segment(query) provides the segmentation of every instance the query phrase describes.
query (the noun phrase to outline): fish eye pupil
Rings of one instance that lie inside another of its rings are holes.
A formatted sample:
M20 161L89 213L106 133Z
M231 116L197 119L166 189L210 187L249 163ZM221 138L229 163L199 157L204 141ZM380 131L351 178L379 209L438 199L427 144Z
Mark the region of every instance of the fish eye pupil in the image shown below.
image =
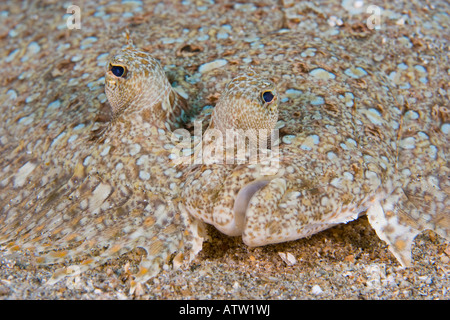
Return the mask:
M111 71L115 76L120 77L122 77L124 75L125 69L123 67L119 66L113 66L111 67Z
M264 101L267 103L272 102L274 98L274 96L272 92L271 91L268 91L264 92L262 96Z

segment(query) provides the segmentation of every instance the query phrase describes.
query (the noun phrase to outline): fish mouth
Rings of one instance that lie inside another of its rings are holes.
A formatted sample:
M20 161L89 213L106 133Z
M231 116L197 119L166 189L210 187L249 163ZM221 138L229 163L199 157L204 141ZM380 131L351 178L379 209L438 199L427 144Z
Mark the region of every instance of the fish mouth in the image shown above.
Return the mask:
M266 186L272 179L262 179L250 183L243 187L238 193L235 200L233 209L235 218L233 224L235 225L230 229L232 229L231 236L237 236L242 234L245 228L246 217L246 213L251 200L255 194L257 192Z

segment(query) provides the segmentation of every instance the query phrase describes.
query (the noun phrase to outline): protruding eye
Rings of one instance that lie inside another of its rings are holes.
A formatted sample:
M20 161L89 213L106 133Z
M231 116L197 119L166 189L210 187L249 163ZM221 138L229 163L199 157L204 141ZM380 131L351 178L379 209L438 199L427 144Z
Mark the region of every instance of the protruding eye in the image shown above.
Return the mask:
M117 65L111 65L110 68L111 72L117 77L125 77L126 73L126 71L125 67Z
M263 92L262 96L263 100L267 103L271 103L274 99L275 97L273 93L271 92L273 91L266 91L264 92Z

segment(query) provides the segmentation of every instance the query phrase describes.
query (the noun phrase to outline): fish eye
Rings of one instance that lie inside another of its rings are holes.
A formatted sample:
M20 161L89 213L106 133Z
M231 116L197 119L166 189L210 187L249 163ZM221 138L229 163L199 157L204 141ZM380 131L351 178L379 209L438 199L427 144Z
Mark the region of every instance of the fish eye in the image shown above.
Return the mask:
M126 68L122 66L116 65L110 65L110 71L117 77L125 77L126 73Z
M275 97L273 93L271 92L273 91L266 91L262 93L262 97L263 101L267 103L271 103L274 99Z

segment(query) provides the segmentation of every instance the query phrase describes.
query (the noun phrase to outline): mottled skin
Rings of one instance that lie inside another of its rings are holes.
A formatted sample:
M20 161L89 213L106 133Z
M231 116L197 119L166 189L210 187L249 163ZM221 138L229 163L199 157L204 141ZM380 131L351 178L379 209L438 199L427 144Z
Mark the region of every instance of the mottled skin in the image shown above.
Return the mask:
M278 94L274 83L270 80L259 77L253 70L236 77L227 84L218 101L212 113L209 129L215 128L224 134L229 130L242 130L242 133L248 134L250 140L255 141L264 137L259 137L260 130L267 130L266 135L275 127L278 116Z
M296 47L297 53L289 55L299 60L297 74L291 74L297 90L287 103L280 106L280 117L283 124L280 151L280 168L276 174L268 175L264 164L250 165L197 165L187 178L183 198L190 213L230 235L242 235L243 241L250 246L258 246L301 238L356 218L367 210L369 221L402 265L410 265L412 240L421 230L430 229L449 239L448 163L439 159L417 182L405 171L399 172L398 167L408 169L412 148L420 158L431 153L428 149L433 142L436 146L431 149L446 150L444 135L437 133L437 138L430 142L422 133L422 149L404 147L404 127L411 115L396 98L401 98L383 74L376 68L349 54L341 47L328 44L325 49L322 42L309 39ZM293 38L281 35L264 43L266 47L282 47ZM233 110L234 98L227 92L229 110ZM243 113L257 123L258 115L248 111ZM446 157L445 153L433 152L433 158ZM418 171L413 166L410 171Z
M449 89L440 69L448 65L448 56L439 51L428 63L428 84L419 82L420 74L414 65L424 65L424 58L432 53L404 47L405 52L387 52L385 59L373 61L371 52L382 53L388 46L364 46L344 32L341 40L319 41L316 34L302 32L303 38L297 33L264 35L252 45L238 38L233 41L233 48L242 48L226 58L242 63L243 58L252 57L256 70L265 77L277 77L279 92L289 99L280 105L281 134L284 138L282 149L285 155L278 178L267 181L267 175L250 166L222 167L223 174L216 168L210 172L226 181L219 181L230 194L230 198L256 178L269 183L253 197L246 216L250 218L273 219L268 234L262 236L263 242L277 234L277 225L282 224L280 239L288 241L288 220L295 224L303 217L300 234L306 234L308 223L315 232L344 220L333 221L326 213L342 204L350 208L350 218L354 218L359 210L369 206L366 197L378 196L380 204L392 198L383 196L397 185L419 197L415 204L419 210L406 222L419 230L429 226L448 239L448 139L443 126L448 123L447 98L438 91ZM3 241L16 240L8 244L11 249L28 248L43 252L58 248L69 250L44 256L43 262L56 262L88 257L87 249L105 245L111 247L95 257L94 263L86 259L86 268L139 246L146 248L149 253L142 266L160 266L147 261L164 260L190 229L183 211L164 208L169 199L180 199L176 185L184 186L163 157L169 156L165 148L167 128L172 126L160 119L151 119L149 131L131 107L101 134L94 132L103 124L89 108L97 110L90 93L76 94L68 89L69 98L61 98L63 111L47 112L51 88L45 88L45 80L38 92L47 92L39 103L28 103L20 110L2 104L2 119L8 130L0 128L2 135L1 148L3 159L0 183L1 220L4 224L0 232ZM407 69L398 67L398 76L411 82L411 89L400 90L408 99L409 105L400 99L394 100L384 79L392 70L390 60L407 63ZM370 104L383 115L380 126L368 121L367 111ZM415 148L393 147L393 142L401 141L409 135L417 137ZM345 70L360 65L369 73L359 79L346 75ZM146 179L148 171L138 169L137 160L146 155L151 157L142 159L145 169L156 166L147 185L139 177ZM311 71L318 68L332 72L337 78L319 80ZM202 80L211 94L216 93L217 78L205 76ZM342 173L342 165L349 174L334 177L344 186L342 191L332 187L334 171ZM198 180L205 168L194 168L187 181ZM206 50L195 58L202 62L209 61L213 55ZM438 178L433 188L419 186L430 177ZM299 207L307 209L293 219L279 213L298 212ZM367 170L376 172L381 183L366 178ZM397 211L387 215L395 219L412 210ZM234 66L213 74L226 78ZM114 189L103 204L85 199L100 199ZM223 205L232 218L232 199ZM155 273L157 268L148 273L143 267L141 280ZM216 203L208 190L196 196L202 200L207 195ZM127 235L144 229L141 239ZM339 157L330 159L326 150L327 146ZM405 169L410 170L412 179L398 174ZM190 241L180 251L189 256ZM388 125L389 121L402 123L398 129ZM302 89L302 94L286 92L291 88ZM26 119L30 114L35 118L32 126ZM314 133L320 138L318 146L314 144ZM153 217L162 217L160 223L153 223ZM408 108L420 116L407 115ZM142 43L150 43L152 39L150 34ZM168 244L163 251L158 240ZM384 216L375 210L370 216ZM212 212L199 205L203 213ZM329 194L332 201L321 200ZM351 105L352 96L345 93L352 92L355 102ZM324 221L324 226L310 223ZM411 230L403 233L410 239ZM141 132L144 136L158 139L142 139ZM137 152L136 142L142 147ZM93 239L96 243L82 240ZM208 189L217 188L209 184ZM292 193L287 187L296 189ZM220 199L226 198L222 192Z
M185 254L188 259L201 248L195 223L191 223L189 217L178 210L176 201L181 175L167 161L169 153L164 147L170 142L170 129L179 123L185 104L182 98L172 89L158 61L146 53L128 46L112 58L107 67L105 78L106 91L113 113L111 119L106 125L91 133L86 126L80 129L81 133L73 138L66 134L49 148L57 148L59 162L55 162L50 166L39 158L29 159L24 165L20 164L14 174L2 178L3 187L10 187L9 191L1 199L2 214L1 241L7 242L10 249L27 249L39 255L38 262L50 263L74 259L84 259L75 270L73 266L55 273L54 281L67 274L75 274L124 252L140 247L146 249L147 255L141 262L140 269L132 285L144 281L157 273L162 265L168 263L181 264ZM111 70L115 66L125 68L123 74L117 77ZM94 248L108 248L95 255L87 254ZM73 143L81 152L72 155ZM39 174L34 175L33 171L38 169Z
M240 235L245 214L245 209L241 214L230 212L230 217L224 217L219 213L224 205L233 208L235 202L232 198L217 199L218 192L228 175L232 175L231 168L235 168L237 163L249 166L270 159L270 154L261 154L268 151L271 135L277 123L278 115L278 102L279 96L275 84L270 80L262 77L252 71L238 75L226 85L212 113L210 123L208 128L202 137L202 142L195 146L195 152L189 163L194 164L185 170L185 188L182 194L182 198L188 212L195 217L205 222L212 224L221 231L229 235ZM233 179L231 188L239 188L239 183Z

